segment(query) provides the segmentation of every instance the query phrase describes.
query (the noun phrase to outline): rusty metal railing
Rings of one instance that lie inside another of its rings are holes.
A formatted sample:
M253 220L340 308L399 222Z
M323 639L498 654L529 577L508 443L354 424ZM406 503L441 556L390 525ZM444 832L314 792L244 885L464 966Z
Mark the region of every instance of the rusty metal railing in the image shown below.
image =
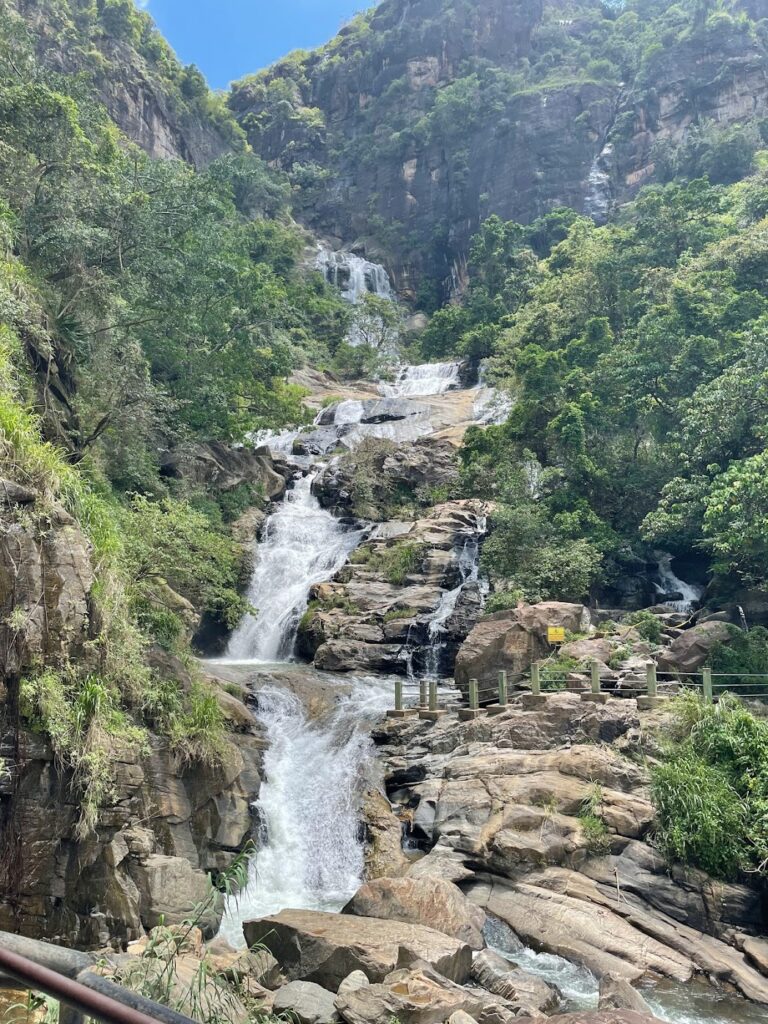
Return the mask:
M60 1024L83 1024L87 1018L105 1024L195 1024L189 1018L126 989L94 972L94 961L90 956L0 931L0 988L12 987L42 993L59 1001L62 1007Z

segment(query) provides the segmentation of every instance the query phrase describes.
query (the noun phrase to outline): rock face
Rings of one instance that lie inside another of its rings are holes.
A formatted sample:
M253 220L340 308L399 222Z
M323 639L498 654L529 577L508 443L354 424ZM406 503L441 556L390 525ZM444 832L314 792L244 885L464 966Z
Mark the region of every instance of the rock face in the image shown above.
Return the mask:
M601 706L582 701L577 694L549 694L545 705L532 706L521 695L505 714L464 723L446 718L434 724L409 720L389 721L374 734L385 761L387 791L409 816L411 838L422 846L427 855L410 868L407 877L450 879L490 915L505 922L523 943L586 966L600 978L611 976L629 983L660 975L683 983L698 974L712 977L758 1002L768 1003L768 979L762 970L764 950L751 936L765 931L764 909L759 892L745 885L715 882L702 872L667 865L646 842L654 819L643 760L645 719L631 699L612 700ZM487 969L488 984L496 985L498 964L484 952L476 960L475 972Z
M497 682L499 670L507 670L509 681L513 683L529 669L530 665L551 650L547 642L547 626L563 627L575 633L589 625L589 611L581 605L556 602L546 602L535 605L526 605L485 616L474 627L459 651L456 661L455 676L457 685L466 693L472 678L478 679L482 689L493 689Z
M13 6L27 19L36 41L40 58L54 71L69 74L87 74L114 122L129 139L154 158L186 160L200 169L221 155L242 149L242 141L226 118L216 120L207 108L205 88L197 97L184 95L182 67L162 40L149 39L149 46L130 40L130 35L109 22L101 24L90 22L87 16L71 17L65 30L58 19L68 18L63 12L49 22L43 5L14 1ZM145 25L142 32L145 42L151 26ZM64 45L62 31L68 32Z
M286 910L275 916L244 923L244 933L248 944L261 943L272 953L292 980L312 981L335 991L352 971L362 970L372 983L381 982L396 968L422 961L446 978L461 984L469 978L472 958L470 946L425 926L314 911Z
M476 949L482 949L485 944L482 933L486 915L470 902L453 883L436 879L382 878L366 883L344 907L343 913L423 925L452 936Z
M3 816L0 832L0 930L19 931L33 938L52 938L87 949L132 941L163 918L167 924L179 923L209 894L206 872L223 869L242 846L252 830L250 804L259 788L260 741L250 731L235 736L238 752L230 765L217 771L186 769L177 763L167 744L154 739L148 760L137 749L115 749L115 798L101 810L95 837L81 843L74 834L80 812L68 778L57 771L50 746L32 733L19 731L6 716L0 722L0 756L15 766L13 774L0 778L0 806ZM214 907L206 923L211 931L217 927L219 908Z
M39 662L61 667L69 657L83 658L86 641L90 638L89 599L94 580L90 544L64 508L53 508L47 525L39 528L16 521L12 515L0 521L0 649L3 655L2 675L6 678L17 677ZM10 501L14 490L6 489L6 501ZM26 499L23 504L33 504Z
M229 492L243 485L250 485L263 498L271 500L281 500L285 495L287 484L294 472L285 462L274 458L267 448L252 449L227 445L220 442L205 442L188 449L180 449L167 453L161 464L161 474L170 479L185 479L191 483L223 492Z
M642 1014L652 1015L652 1011L641 994L624 979L617 975L607 974L600 980L599 993L599 1009L604 1010L632 1010Z
M320 669L339 672L362 671L405 673L410 665L419 671L436 639L441 646L441 667L449 672L457 649L479 614L482 601L479 586L468 580L459 593L464 565L462 557L467 543L477 545L483 532L486 507L481 501L465 500L437 505L415 521L403 523L398 531L384 530L362 546L332 583L318 585L312 593L313 603L299 628L298 649ZM430 635L430 625L438 611L445 594L457 590L436 638Z
M414 293L423 273L455 291L465 283L468 243L484 216L527 222L555 207L566 206L603 220L615 202L624 201L660 171L659 148L680 146L693 125L712 121L725 126L753 119L768 97L765 45L750 25L727 19L711 25L704 19L667 24L651 5L638 14L644 28L656 28L649 36L632 35L611 8L583 2L564 13L561 5L535 0L486 0L461 7L433 0L386 0L365 18L347 26L329 46L297 60L280 62L263 77L248 78L234 87L230 103L256 151L302 181L297 213L322 235L365 246L370 259L386 257L401 291ZM617 46L630 46L636 58L600 71L598 61L614 58ZM662 51L641 55L647 38L663 39ZM321 168L315 185L306 181L309 165ZM386 237L376 237L375 219L387 224ZM747 3L728 4L737 17ZM558 60L558 78L551 76L552 59ZM435 245L435 224L445 226ZM595 43L616 33L612 44ZM594 60L589 76L578 73Z

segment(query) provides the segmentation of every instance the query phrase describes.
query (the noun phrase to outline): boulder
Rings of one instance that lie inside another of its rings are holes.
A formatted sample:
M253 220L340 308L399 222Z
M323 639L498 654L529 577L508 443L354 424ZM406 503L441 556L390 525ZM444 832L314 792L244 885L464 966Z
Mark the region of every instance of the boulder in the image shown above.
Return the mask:
M606 666L619 644L612 644L607 638L586 638L570 642L560 648L561 656L573 658L581 662L597 661Z
M343 996L362 988L370 985L370 981L362 971L358 970L350 973L341 983L338 989L338 995Z
M499 1021L512 1020L512 1013L505 1014L502 1006L480 991L464 988L436 975L428 969L419 968L413 970L403 969L393 972L380 982L336 998L336 1006L342 1018L349 1024L387 1024L395 1018L402 1024L441 1024L454 1014L462 1013L479 1022L488 1019L489 1011L497 1010Z
M600 978L598 1009L603 1010L633 1010L643 1014L652 1015L652 1009L638 991L625 979L613 973L609 973Z
M270 500L278 500L284 496L288 482L294 471L284 463L272 457L267 447L255 449L227 445L221 442L211 441L172 450L162 457L160 469L161 475L173 479L187 480L192 483L225 492L230 491L244 484L249 484Z
M512 965L496 952L486 949L476 955L473 961L472 980L488 991L503 998L518 1013L530 1015L547 1015L558 1008L560 1001L560 995L557 990L538 977Z
M392 878L384 877L364 884L343 909L343 913L423 925L452 936L476 949L482 949L485 944L482 934L486 914L468 900L455 884L435 878Z
M446 978L461 983L469 978L472 956L468 945L434 930L420 925L305 910L286 910L277 915L244 923L244 935L249 946L261 942L282 965L290 980L313 981L335 991L352 971L362 970L372 982L380 982L396 968L422 961Z
M402 849L402 823L393 811L391 806L385 795L378 790L369 790L364 797L362 811L362 819L365 831L365 878L369 880L381 878L387 876L391 878L405 874L409 866L409 862Z
M187 859L151 853L143 862L131 864L131 874L142 897L141 916L145 927L151 929L161 924L177 925L188 919L196 907L210 896L210 881L206 873L194 869ZM222 908L220 903L211 908L202 924L206 933L212 934L217 930Z
M333 1024L339 1019L335 1007L335 998L333 994L320 986L311 982L301 981L294 981L279 989L275 995L273 1005L274 1015L287 1014L298 1024Z
M589 627L589 610L582 605L556 602L544 602L536 605L525 605L492 614L483 618L475 625L460 649L456 660L455 677L457 685L466 693L472 678L478 679L482 688L496 686L499 670L506 670L511 682L519 680L533 662L551 650L547 642L547 630L549 626L563 627L574 632Z
M658 658L658 668L660 672L668 672L693 673L698 671L707 661L714 647L721 643L727 643L732 634L733 627L726 623L717 621L707 621L696 625L685 631L670 644Z

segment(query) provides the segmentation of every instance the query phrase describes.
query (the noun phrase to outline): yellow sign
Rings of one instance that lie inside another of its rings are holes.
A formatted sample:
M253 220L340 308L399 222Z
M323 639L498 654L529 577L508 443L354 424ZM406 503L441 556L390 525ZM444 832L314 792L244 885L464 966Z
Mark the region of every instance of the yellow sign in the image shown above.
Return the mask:
M557 627L549 626L547 632L547 637L549 645L565 644L565 628L561 627Z

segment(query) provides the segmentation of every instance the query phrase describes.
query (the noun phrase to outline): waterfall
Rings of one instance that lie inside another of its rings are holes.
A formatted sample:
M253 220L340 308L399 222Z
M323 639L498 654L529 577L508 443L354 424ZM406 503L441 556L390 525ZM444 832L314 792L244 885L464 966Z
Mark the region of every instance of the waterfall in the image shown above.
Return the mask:
M372 724L392 702L392 688L380 680L362 678L352 680L353 688L324 722L311 722L300 699L286 690L270 689L259 692L257 715L265 730L268 742L264 763L265 776L256 806L261 829L261 845L250 864L247 888L227 901L221 934L234 946L243 946L242 922L288 909L339 910L362 884L364 852L359 826L359 815L363 792L376 784L376 757L369 731Z
M595 158L591 167L587 183L587 190L584 201L584 213L595 220L598 224L603 224L608 218L613 201L612 174L614 152L612 143L607 143Z
M315 267L322 271L327 281L339 289L343 298L353 304L357 304L368 292L392 300L393 294L390 280L385 268L348 251L334 251L328 247L320 246L315 262Z
M460 362L446 362L404 366L401 370L397 381L393 384L382 384L378 386L382 395L389 397L413 397L439 395L459 385Z
M288 659L292 653L300 619L306 610L311 587L333 577L362 538L362 532L348 529L320 506L310 491L316 473L301 478L289 492L279 509L268 518L263 539L258 546L256 561L247 597L259 614L245 616L231 637L227 652L227 658L240 661L273 662Z
M671 567L672 555L664 555L659 559L658 568L658 575L661 582L654 585L658 594L664 599L664 595L671 594L681 594L681 599L665 600L663 602L679 612L684 613L691 612L700 601L703 595L703 588L697 585L689 584L677 577Z
M428 630L429 644L426 667L428 676L435 678L439 676L442 653L446 645L444 638L446 633L446 624L455 610L462 592L468 584L479 581L480 537L486 533L487 522L484 517L478 520L478 533L466 538L458 558L459 584L451 590L443 592L437 607L430 621Z

